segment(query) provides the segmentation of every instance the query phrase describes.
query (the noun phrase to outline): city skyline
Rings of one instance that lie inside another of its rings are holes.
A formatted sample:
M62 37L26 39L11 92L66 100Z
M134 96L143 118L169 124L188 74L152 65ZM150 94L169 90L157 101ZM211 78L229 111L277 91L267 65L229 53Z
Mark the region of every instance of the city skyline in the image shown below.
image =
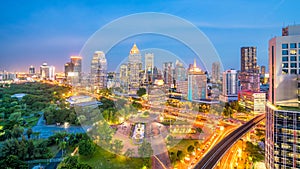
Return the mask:
M293 11L288 11L291 4L295 5L300 2L282 1L271 2L241 2L233 1L222 4L215 2L199 2L183 3L178 1L167 3L155 3L152 1L140 3L128 2L125 6L129 7L124 9L124 3L114 4L107 2L89 3L72 1L72 3L64 2L45 2L27 3L23 5L15 5L14 2L6 2L3 6L0 25L3 27L0 32L2 48L0 54L0 69L11 71L27 71L28 67L34 65L37 69L44 61L55 66L58 72L62 72L64 64L68 60L70 55L78 55L80 50L86 41L93 33L106 24L122 16L140 12L160 12L167 13L181 17L189 21L195 25L206 34L214 45L221 58L225 69L231 68L238 69L239 55L239 48L245 46L257 46L257 51L258 65L268 65L267 50L268 40L275 35L278 35L281 27L299 22L299 20L295 20ZM138 43L141 49L155 47L165 49L167 43L170 39L157 36L137 36L125 40L116 45L107 55L108 59L121 54L125 58L126 52L133 42ZM186 55L171 47L168 50L187 60L189 64L195 57L191 52ZM92 9L97 9L104 5L103 11L97 13ZM216 9L217 13L207 10L211 8ZM189 11L182 10L186 7L190 7ZM23 62L21 67L16 60ZM180 43L171 41L171 45ZM160 41L161 44L152 44ZM91 18L86 22L86 17ZM252 10L258 8L262 10Z

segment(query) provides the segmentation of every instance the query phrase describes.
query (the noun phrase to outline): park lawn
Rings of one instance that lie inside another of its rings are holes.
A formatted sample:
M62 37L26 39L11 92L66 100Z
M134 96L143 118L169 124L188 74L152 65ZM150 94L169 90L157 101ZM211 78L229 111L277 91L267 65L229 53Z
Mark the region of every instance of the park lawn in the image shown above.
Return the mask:
M200 143L199 140L198 140L182 140L178 142L175 146L171 147L170 146L169 152L172 152L177 153L178 150L180 150L186 154L188 153L187 150L187 148L191 145L195 146L194 145L194 143L197 141Z
M144 165L143 159L141 158L134 158L126 159L126 157L122 156L116 156L113 154L97 146L95 154L92 155L92 157L80 156L79 157L79 162L81 163L85 163L89 165L95 169L121 169L125 168L132 169L142 169ZM148 157L147 161L149 161L148 167L149 166L151 166L150 160Z

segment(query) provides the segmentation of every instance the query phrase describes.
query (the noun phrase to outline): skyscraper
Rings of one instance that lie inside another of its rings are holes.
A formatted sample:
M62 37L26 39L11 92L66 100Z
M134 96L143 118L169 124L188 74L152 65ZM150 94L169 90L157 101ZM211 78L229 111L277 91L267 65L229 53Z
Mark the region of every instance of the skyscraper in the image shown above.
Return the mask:
M256 47L242 47L241 50L241 72L239 77L240 79L241 90L249 90L258 92L260 89L260 82L259 67L257 66Z
M300 24L283 28L282 32L282 36L275 37L269 40L269 63L270 85L268 102L266 108L266 127L265 150L265 164L268 169L279 168L300 168L300 160L299 156L300 150L300 143L299 139L300 133L300 120L299 97L300 95L299 90L300 82L299 84L300 64Z
M67 78L69 73L72 72L73 72L74 68L74 66L72 62L67 62L64 67L65 78L66 77Z
M146 53L145 56L145 77L146 75L145 80L147 82L153 82L153 76L154 60L154 54L152 53Z
M172 82L174 81L173 78L173 63L171 62L166 62L164 63L163 64L163 75L164 83L168 85L170 87L172 87L174 83Z
M224 102L229 102L238 100L238 90L239 92L238 83L238 71L236 70L230 69L232 70L227 70L223 72L223 84L222 82L223 89L221 97L220 95L220 100Z
M105 55L105 53L101 51L95 51L95 52L92 59L91 68L91 81L92 89L94 92L98 92L101 89L105 89L107 86L107 61Z
M49 67L47 63L46 62L44 63L40 66L40 78L43 80L45 80L49 79Z
M178 60L176 60L175 67L175 72L174 76L175 76L174 78L176 82L181 81L185 81L186 79L186 77L187 73L185 68L183 64L184 63L182 63Z
M79 82L80 82L82 71L82 63L81 65L82 61L82 57L78 56L72 56L70 57L71 61L71 62L73 66L73 72L79 73L78 74Z
M128 58L128 74L129 78L128 80L129 84L129 88L132 93L135 93L136 89L137 91L139 87L141 82L140 73L142 69L142 57L140 52L136 45L135 43L130 51Z
M260 72L261 76L263 76L264 77L266 73L266 67L265 66L261 66Z
M256 47L242 47L241 50L241 72L255 73L259 73L258 70L257 64Z
M201 69L197 67L196 62L196 60L194 60L194 62L193 66L190 67L188 71L188 100L191 101L196 100L200 100L207 99L207 77L205 73Z
M119 77L120 81L120 85L125 88L126 88L127 91L128 87L128 72L127 68L128 68L126 64L122 64L120 67Z
M212 77L211 81L214 83L216 83L220 82L220 78L221 72L220 73L221 69L220 66L220 62L214 62L212 65Z
M30 66L29 69L29 73L30 75L34 75L35 73L35 68L32 66Z

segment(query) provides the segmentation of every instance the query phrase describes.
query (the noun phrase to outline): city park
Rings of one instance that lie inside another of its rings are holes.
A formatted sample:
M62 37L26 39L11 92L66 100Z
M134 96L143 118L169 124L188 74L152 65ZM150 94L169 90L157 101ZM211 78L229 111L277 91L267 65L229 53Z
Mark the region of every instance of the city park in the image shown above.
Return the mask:
M185 168L191 165L202 156L216 143L222 138L225 133L236 126L235 122L224 120L242 110L237 103L227 104L223 106L214 106L173 99L167 97L158 92L148 92L143 88L139 89L135 97L128 97L121 95L116 95L112 90L104 89L90 96L95 100L86 101L82 104L70 104L66 99L86 94L73 90L70 86L46 82L48 83L34 82L36 83L12 84L0 87L0 114L1 166L25 168L36 165L51 165L51 159L58 159L57 163L62 161L58 166L62 168L74 167L81 168L149 168L153 165L157 165L156 161L168 168ZM25 94L20 97L14 97L21 93ZM41 120L46 124L40 126ZM89 104L96 100L97 104Z

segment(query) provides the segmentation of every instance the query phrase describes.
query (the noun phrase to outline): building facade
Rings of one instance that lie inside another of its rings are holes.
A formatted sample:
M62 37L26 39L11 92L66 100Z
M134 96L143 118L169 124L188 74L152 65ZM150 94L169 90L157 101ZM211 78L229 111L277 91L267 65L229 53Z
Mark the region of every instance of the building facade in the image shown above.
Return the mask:
M205 73L201 69L197 67L196 62L196 60L195 59L193 66L189 68L188 73L188 95L187 97L189 101L207 100L207 77Z
M211 81L211 82L215 83L219 83L220 81L221 71L220 62L214 62L212 65Z
M260 90L260 79L259 68L257 65L257 54L256 47L242 47L241 50L241 72L239 75L240 82L240 86L241 90L249 90L257 92L261 91Z
M154 60L154 54L152 53L146 53L145 56L145 76L144 78L146 83L152 83L153 81L153 76Z
M174 85L174 80L173 76L174 78L173 67L173 63L171 62L164 62L163 65L163 73L164 83L169 87L173 88L174 87L173 83Z
M137 91L140 85L141 81L140 73L142 70L142 57L140 52L136 45L135 43L130 51L128 58L127 70L128 72L128 79L129 91L131 91L131 93L135 93L135 91Z
M238 75L238 71L236 70L231 69L223 72L222 94L220 96L220 101L227 102L235 101L238 100L239 84Z
M300 82L299 84L300 64L300 25L294 25L282 29L282 36L275 37L269 40L269 76L270 82L268 102L266 108L266 127L265 150L265 164L268 169L278 168L300 168L300 121L299 96Z
M105 89L107 86L107 61L105 55L106 54L102 51L95 51L95 52L92 59L91 68L91 82L92 88L91 86L92 91L97 92L99 92L100 89Z

